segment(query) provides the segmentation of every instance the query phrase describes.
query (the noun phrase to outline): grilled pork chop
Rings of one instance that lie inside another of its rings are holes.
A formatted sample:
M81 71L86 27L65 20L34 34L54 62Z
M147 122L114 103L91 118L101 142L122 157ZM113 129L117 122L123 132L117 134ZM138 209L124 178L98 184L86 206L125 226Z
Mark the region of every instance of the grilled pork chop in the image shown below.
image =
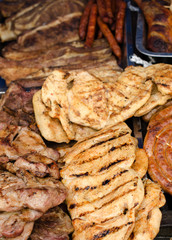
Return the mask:
M41 217L43 213L34 210L28 209L23 209L23 210L16 212L4 212L0 213L0 237L10 238L14 238L17 237L22 234L28 223L31 223L32 226L31 231L33 227L33 221L34 221ZM28 236L29 237L30 233Z
M58 205L64 201L66 196L66 191L62 183L57 180L53 178L48 178L42 181L31 176L29 178L27 177L28 173L23 170L19 171L19 178L15 175L5 171L0 171L0 193L1 191L0 198L0 211L10 212L22 210L23 208L27 208L42 212L46 212L50 208L54 207ZM24 180L20 179L24 176Z
M114 66L115 64L117 69L118 69L115 58L112 56L112 52L106 40L100 39L95 42L91 50L84 47L84 43L79 41L57 45L49 48L45 48L41 51L31 51L31 49L27 49L27 51L21 51L24 50L19 48L13 50L9 57L15 60L8 60L8 52L4 55L6 58L0 58L0 76L4 78L7 84L14 80L26 78L29 75L35 73L34 77L44 77L50 74L53 70L61 68L64 69L73 69L90 68L101 67L109 61L114 61ZM28 60L28 55L32 57ZM7 50L11 53L11 49Z
M152 81L157 85L158 91L165 95L167 94L172 95L172 68L171 64L168 64L161 63L157 64L154 64L147 67L146 70L149 78L150 74L152 77Z
M158 106L162 106L163 105L170 99L172 99L172 95L168 94L162 94L159 90L158 92L157 85L154 84L152 90L151 95L147 102L139 109L135 112L134 116L139 117L144 115L148 113L153 109Z
M67 134L65 133L59 120L57 119L51 118L48 114L49 109L43 104L41 97L41 90L40 90L34 94L33 99L33 104L35 116L36 121L39 127L41 134L46 140L60 143L64 142L68 143L69 141ZM74 134L74 139L77 141L87 137L92 134L95 133L95 130L91 128L82 126L80 125L70 123L70 126L72 126Z
M127 239L131 233L135 222L135 211L139 206L143 199L144 191L142 182L138 175L130 168L135 158L136 140L130 136L131 131L125 123L122 123L115 126L100 131L84 141L79 142L71 148L71 150L64 157L65 166L61 171L62 181L68 189L67 203L68 209L72 218L74 229L73 239L78 240L101 239Z
M0 103L0 121L3 122L7 123L9 125L23 126L27 126L31 129L37 132L39 132L35 122L34 113L32 103L32 98L37 89L34 89L34 88L29 91L27 91L17 83L12 83L9 87L5 93L1 98Z
M43 2L39 1L33 2L33 4L24 9L23 9L5 20L5 23L0 25L0 35L1 41L10 41L8 40L16 39L18 35L24 34L20 39L19 40L20 44L26 46L34 44L32 43L33 37L35 42L40 36L46 47L45 40L48 44L48 42L51 36L54 41L59 42L58 38L58 34L55 36L53 32L59 33L63 28L67 29L68 33L68 40L73 38L78 39L77 33L77 29L79 21L84 5L81 1L75 1L77 0L70 1L66 0L60 1L62 0L44 0ZM47 36L47 39L42 34L42 30ZM69 27L69 22L71 23L70 28ZM33 32L28 31L30 30L32 31L34 28ZM32 35L32 39L31 38L30 35ZM24 33L26 32L26 35Z
M70 219L68 215L58 206L56 207L51 209L45 213L43 215L40 219L35 222L34 228L32 233L30 237L31 239L32 240L68 240L69 238L68 234L69 235L73 230L73 227Z
M24 128L5 124L1 123L0 126L0 158L1 166L14 174L18 169L24 169L36 176L43 177L47 176L51 176L57 179L59 178L59 170L56 161L59 157L58 151L46 147L46 146L42 139L39 135L25 127Z

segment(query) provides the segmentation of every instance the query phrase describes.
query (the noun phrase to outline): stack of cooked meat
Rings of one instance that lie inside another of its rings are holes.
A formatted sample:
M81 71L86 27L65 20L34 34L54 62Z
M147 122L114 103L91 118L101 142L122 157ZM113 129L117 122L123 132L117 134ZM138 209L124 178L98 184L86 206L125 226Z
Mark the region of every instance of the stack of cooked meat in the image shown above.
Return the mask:
M39 235L43 239L48 233L52 236L59 234L59 226L55 229L51 226L51 222L47 223L46 217L60 215L59 219L65 220L60 213L56 213L57 208L53 209L41 218L40 216L24 221L23 216L26 210L29 214L33 210L41 214L60 203L58 202L60 184L57 179L59 176L56 161L59 156L57 151L46 147L40 136L30 130L34 123L30 120L17 118L23 112L33 113L33 108L29 108L33 96L35 115L40 131L44 130L48 135L52 134L57 138L63 140L65 135L67 143L73 134L81 138L88 136L87 140L80 142L70 149L64 160L65 165L61 172L63 182L67 188L68 194L67 198L68 208L72 218L75 231L73 235L74 239L86 239L93 236L103 236L109 239L110 235L118 237L123 236L127 239L139 239L140 234L144 236L146 228L151 240L158 233L161 216L159 209L164 203L163 197L159 186L148 181L144 182L144 186L140 178L146 173L147 169L145 154L136 149L137 143L135 139L131 137L131 131L124 123L116 124L132 116L137 110L150 104L154 107L161 104L159 100L155 105L153 96L166 96L166 102L171 96L171 66L167 64L158 64L147 68L137 67L127 68L123 73L116 71L112 61L111 65L105 66L107 71L103 74L101 69L90 69L86 71L55 71L53 75L49 76L40 90L32 89L30 93L16 83L11 84L8 90L1 100L1 109L0 114L5 117L3 121L9 118L9 122L1 124L1 163L2 173L9 175L21 183L22 190L16 186L15 190L10 187L8 196L14 193L16 205L21 204L19 209L9 208L3 208L5 212L21 216L23 226L39 218L33 231L33 239ZM106 120L111 120L107 113L111 113L114 121L110 126L106 125ZM72 123L68 116L76 116L77 123ZM41 231L39 226L44 223L47 227L46 231ZM112 206L122 207L116 211L111 213ZM66 236L72 231L72 227L62 233ZM35 200L40 199L40 195L42 200L40 206ZM33 227L33 222L27 233L29 235ZM156 84L156 90L152 91L152 84ZM166 86L163 82L164 75L166 73ZM144 199L144 188L148 190ZM155 191L155 195L149 194L149 188L151 192ZM49 201L44 204L43 200L48 198ZM23 228L21 238L26 233ZM18 106L12 103L19 101ZM62 226L67 225L62 220ZM33 205L32 198L37 205ZM112 107L106 111L107 106ZM144 229L139 226L144 224ZM148 86L147 92L144 86ZM6 185L4 191L8 191ZM70 115L68 110L73 111ZM7 203L10 204L10 197ZM15 126L16 124L25 126ZM107 215L101 213L106 213L107 206ZM154 222L156 217L158 221Z
M0 101L0 114L1 118L0 125L0 159L1 205L0 223L1 229L0 234L0 238L22 240L30 238L33 239L47 239L56 239L65 240L69 239L69 234L73 229L70 218L58 205L64 201L67 193L66 189L59 179L60 178L58 165L59 151L47 147L42 139L36 126L32 103L32 96L38 90L34 89L28 91L18 84L12 83Z
M69 152L65 155L64 160L65 165L61 171L62 181L68 189L67 204L72 220L74 228L73 240L112 239L121 239L125 240L130 239L154 239L159 230L162 212L158 209L165 204L165 198L158 184L154 183L150 180L141 180L147 170L142 162L146 162L146 154L138 149L137 158L136 156L137 140L131 136L131 131L125 123L121 123L109 128L103 129L85 140L74 145ZM137 172L137 166L140 166L141 172Z
M84 70L62 71L63 70L54 71L45 81L40 91L35 94L33 98L33 103L36 121L39 127L40 132L45 139L56 142L68 142L71 140L80 140L101 129L121 122L133 116L143 116L149 112L157 106L162 105L172 98L172 69L171 65L165 64L156 64L146 68L140 67L127 67L124 72L117 71L108 63L106 68L100 68ZM55 134L58 130L59 134Z
M41 137L36 133L25 127L10 125L4 123L0 123L0 186L1 184L0 210L1 226L0 237L4 239L28 239L33 229L34 221L38 219L46 213L50 209L56 207L64 201L67 193L65 187L59 180L59 171L57 161L59 157L59 153L51 148L47 148ZM52 231L56 239L68 239L68 235L72 230L72 226L69 218L63 211L57 208L49 211L54 211L60 219L63 219L62 222L65 227L59 232L59 225L58 221L54 222L54 232ZM46 239L50 239L51 230ZM38 231L35 229L34 234Z

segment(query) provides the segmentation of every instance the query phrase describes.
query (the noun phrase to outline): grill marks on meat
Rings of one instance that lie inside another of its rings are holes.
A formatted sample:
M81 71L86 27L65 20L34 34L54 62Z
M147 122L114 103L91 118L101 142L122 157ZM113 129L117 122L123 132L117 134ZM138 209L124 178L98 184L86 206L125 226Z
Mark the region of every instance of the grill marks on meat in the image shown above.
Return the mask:
M18 126L18 127L1 123L0 136L0 157L1 167L2 167L14 173L19 169L24 169L28 171L34 175L40 177L51 176L57 179L59 178L59 170L56 161L59 157L59 153L57 151L50 148L47 148L41 137L37 134L26 127L23 128Z
M132 160L133 162L135 158L135 149L136 143L128 132L118 138L110 140L97 146L96 145L91 147L91 148L86 151L84 151L77 155L72 165L70 165L63 169L68 177L66 178L80 177L88 175L95 175L93 174L98 173L102 174L105 171L109 171L111 167L112 168L116 168L120 165L122 167L127 165L130 166ZM94 168L91 167L91 162L95 164ZM129 157L128 152L130 152L130 156ZM88 159L88 155L89 153L89 157Z
M62 181L68 189L67 203L68 209L72 218L74 229L73 239L77 240L88 239L127 239L131 233L135 222L135 211L139 206L142 201L144 193L142 181L134 171L130 167L134 161L135 157L136 143L135 139L130 136L131 131L125 123L122 123L98 132L84 141L78 143L71 148L71 151L66 154L64 158L65 166L61 171Z
M165 203L165 198L163 194L159 185L155 183L148 179L147 178L144 182L145 195L142 203L137 211L136 216L136 222L132 233L129 239L129 240L140 239L154 239L158 233L159 231L162 214L159 208L163 206Z
M4 122L9 124L10 125L27 126L31 128L33 130L38 132L35 121L33 108L32 103L32 98L34 94L37 90L35 89L31 89L30 91L26 91L24 88L17 84L13 83L9 86L9 87L6 92L2 97L0 103L0 116L1 122Z
M47 118L60 121L61 125L69 140L75 139L75 132L72 124L75 124L99 130L105 127L114 125L125 120L134 115L135 111L143 105L150 98L152 87L151 79L147 81L147 75L143 72L143 68L139 67L126 69L123 73L119 74L111 64L108 69L107 66L100 68L102 76L92 69L67 71L58 70L54 71L52 75L48 76L42 87L40 95L41 99L47 110ZM39 109L35 108L38 103L34 97L35 101L34 106L36 116L39 114ZM41 131L44 136L44 129L41 127ZM113 73L116 78L113 78Z
M69 234L73 231L73 227L71 223L71 221L68 215L65 213L63 211L60 207L57 207L50 209L48 212L44 213L42 217L37 221L35 222L34 229L30 237L31 239L32 240L45 240L43 239L50 240L54 239L59 240L68 240L69 238L68 234Z

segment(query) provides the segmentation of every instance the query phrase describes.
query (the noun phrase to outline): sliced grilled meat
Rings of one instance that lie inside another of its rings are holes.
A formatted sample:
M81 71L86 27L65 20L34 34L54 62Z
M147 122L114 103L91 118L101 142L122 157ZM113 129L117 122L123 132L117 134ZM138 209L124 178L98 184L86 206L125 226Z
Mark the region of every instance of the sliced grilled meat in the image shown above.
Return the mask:
M34 32L34 40L38 40L38 36L41 37L42 44L48 43L51 34L52 38L51 26L54 25L54 30L59 31L63 30L64 26L66 29L71 31L68 39L71 39L74 34L77 38L77 33L76 31L79 25L79 19L81 15L84 4L83 2L74 0L75 1L62 0L64 1L58 0L44 0L43 2L39 1L33 2L33 4L24 9L22 9L12 16L6 19L5 23L0 25L0 35L1 41L8 41L16 38L20 35L26 33L27 37L22 35L22 42L20 39L20 43L27 45L32 45L31 39L26 39L30 34L29 30L36 29L38 30ZM41 31L42 28L48 30L48 34L46 39L40 34L39 30ZM73 18L72 14L78 15L76 20L77 24L70 24ZM53 39L54 41L58 41L59 36L54 34ZM65 18L69 19L67 25L65 19ZM71 15L71 17L68 16ZM33 35L32 38L33 41Z
M72 222L71 221L68 215L59 207L55 207L44 213L42 217L35 222L34 228L32 233L30 237L31 239L32 240L45 240L43 239L50 240L68 240L69 238L69 236L68 236L73 230Z
M79 41L68 43L59 44L52 47L48 48L43 47L43 50L39 51L35 51L34 49L26 48L26 49L18 47L11 49L13 45L3 53L5 58L0 57L0 76L4 78L9 86L10 81L26 78L29 75L34 73L37 77L41 75L41 77L49 75L52 70L61 68L70 70L71 69L92 68L95 66L101 66L101 64L113 59L114 63L116 63L115 58L112 58L112 52L107 42L107 41L100 39L96 40L91 50L84 47L84 43ZM28 56L31 56L30 60Z
M22 127L10 125L4 123L0 123L0 158L1 168L6 169L14 174L18 169L24 169L28 171L34 175L40 177L51 176L57 179L59 178L59 170L56 162L59 158L59 154L57 150L51 148L47 148L41 137L36 133L30 130L26 127Z
M1 170L0 175L1 182L0 183L0 211L4 211L9 212L14 211L18 211L24 208L29 208L41 212L45 212L49 209L58 205L64 201L66 197L66 192L65 188L62 183L57 180L49 178L43 181L42 185L38 179L31 182L26 182L26 175L25 177L25 181L18 177L8 172L2 171ZM25 171L20 171L20 176L22 175L24 178ZM27 176L27 171L26 174Z
M34 131L38 132L38 129L36 125L34 115L32 103L32 98L37 89L34 89L34 88L29 91L27 91L22 87L18 84L14 83L12 83L9 87L6 92L2 97L0 101L0 116L1 122L4 122L10 125L10 124L15 125L22 126L26 126L30 127Z
M0 215L0 237L13 238L17 237L22 234L27 223L32 222L36 220L41 217L43 213L34 210L28 209L23 209L23 210L16 212L2 212Z

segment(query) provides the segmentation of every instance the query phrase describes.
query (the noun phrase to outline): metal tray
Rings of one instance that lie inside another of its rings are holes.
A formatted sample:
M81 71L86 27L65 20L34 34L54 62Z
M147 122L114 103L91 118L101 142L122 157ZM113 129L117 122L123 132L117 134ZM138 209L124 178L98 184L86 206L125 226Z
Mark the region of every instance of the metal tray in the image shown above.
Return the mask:
M144 17L140 10L139 10L137 15L137 19L136 36L136 40L135 38L136 43L136 47L138 51L145 55L153 57L156 57L172 58L172 53L153 52L146 49L146 35L147 37L146 29L146 25Z

